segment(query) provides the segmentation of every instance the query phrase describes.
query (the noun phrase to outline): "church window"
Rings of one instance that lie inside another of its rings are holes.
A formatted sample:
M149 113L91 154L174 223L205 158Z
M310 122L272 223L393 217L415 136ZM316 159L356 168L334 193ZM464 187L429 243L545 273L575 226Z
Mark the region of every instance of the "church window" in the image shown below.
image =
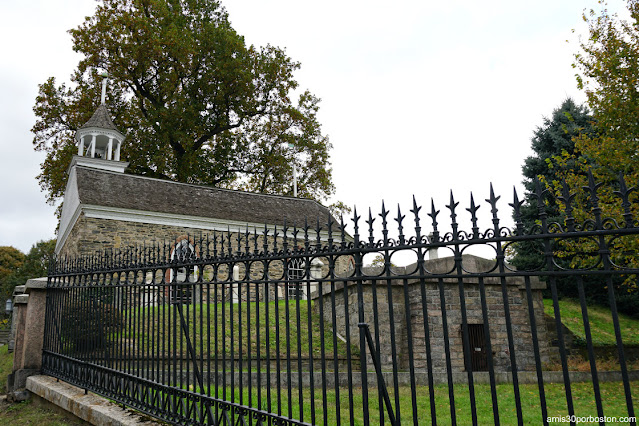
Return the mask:
M198 278L198 268L195 266L180 266L171 269L170 280L172 284L170 298L172 304L178 304L185 303L190 304L192 300L193 286L184 283L195 283ZM184 239L177 243L171 256L171 260L179 263L185 263L197 257L193 246L188 240Z
M293 300L298 299L302 300L306 299L305 283L301 281L306 277L306 260L298 258L288 260L287 264L288 270L288 291L287 298Z

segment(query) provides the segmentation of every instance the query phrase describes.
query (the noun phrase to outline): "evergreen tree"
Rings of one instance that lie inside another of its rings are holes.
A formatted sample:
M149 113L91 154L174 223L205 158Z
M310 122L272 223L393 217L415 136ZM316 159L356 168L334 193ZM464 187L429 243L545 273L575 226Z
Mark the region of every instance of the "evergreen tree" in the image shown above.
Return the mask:
M561 106L553 111L551 117L545 117L542 125L536 129L531 140L531 144L534 155L527 157L522 168L524 178L523 183L526 191L524 202L521 209L522 221L527 232L534 232L534 228L538 221L539 210L535 194L535 180L540 179L545 182L555 182L559 179L554 164L554 157L564 154L574 155L575 149L574 139L582 135L593 135L593 119L588 110L585 106L577 105L572 99L568 98L562 102ZM519 269L536 269L542 267L545 263L542 244L538 242L527 242L517 244L515 248L515 254L511 262ZM563 223L563 218L556 203L551 197L546 207L549 222Z

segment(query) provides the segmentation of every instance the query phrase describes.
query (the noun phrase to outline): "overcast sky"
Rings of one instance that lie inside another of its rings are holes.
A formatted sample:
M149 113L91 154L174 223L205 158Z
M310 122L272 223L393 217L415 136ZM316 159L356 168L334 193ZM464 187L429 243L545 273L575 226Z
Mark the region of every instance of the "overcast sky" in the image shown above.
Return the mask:
M577 90L571 63L579 43L573 31L584 33L586 24L580 19L583 8L598 7L596 0L477 1L340 1L306 2L298 0L228 0L224 2L234 28L245 37L247 44L264 45L268 43L286 48L288 55L303 65L296 75L300 84L322 99L319 118L333 145L332 158L333 175L337 190L334 198L364 211L371 205L377 213L383 198L389 208L401 203L407 213L414 193L419 202L428 206L432 196L438 208L445 210L451 188L465 210L471 190L483 204L492 181L498 194L502 194L501 207L512 201L512 186L522 189L521 164L530 153L530 139L534 130L569 95L581 103L586 98ZM0 4L0 135L0 245L12 245L26 252L36 241L55 237L55 207L47 205L36 179L44 155L33 152L30 129L36 120L32 112L38 85L53 75L59 82L67 80L80 57L72 51L68 29L78 26L85 16L92 14L96 3L89 0L25 0ZM623 2L612 0L608 10L623 10ZM490 213L486 204L479 212ZM482 229L492 226L485 220Z

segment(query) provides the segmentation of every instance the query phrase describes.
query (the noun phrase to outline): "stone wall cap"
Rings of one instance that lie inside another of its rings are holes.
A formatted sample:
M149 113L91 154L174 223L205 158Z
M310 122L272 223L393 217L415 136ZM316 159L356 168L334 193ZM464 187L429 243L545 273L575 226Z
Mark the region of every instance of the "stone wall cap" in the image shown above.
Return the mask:
M91 393L85 394L83 390L62 381L57 381L52 377L40 375L34 375L26 378L26 389L64 410L68 411L77 417L91 424L122 426L160 426L160 423L156 422L141 414L128 409L124 410L116 404L98 395Z
M407 283L412 284L421 278L419 278L418 264L416 262L406 266L391 266L391 276L384 275L384 266L366 266L362 268L364 284L370 284L371 280L390 279L393 286L401 286L404 282L397 276L408 275ZM445 284L458 284L457 265L454 257L441 257L443 258L424 260L424 266L425 272L422 280L427 283L438 283L440 278L434 278L433 275L444 275L441 280ZM464 284L479 284L478 276L485 273L495 274L499 273L497 259L486 259L475 255L465 254L461 256L463 270L461 276ZM518 275L516 269L513 268L505 273L504 277L506 286L516 286L524 291L526 287L525 275ZM542 281L536 276L529 276L530 280L531 290L542 290L546 288L546 282ZM501 285L502 279L497 276L484 277L484 285ZM347 284L352 285L354 281Z
M47 277L38 277L40 278L29 279L25 285L26 289L24 290L28 293L30 290L37 289L46 289L47 285Z
M536 276L531 276L530 279L531 286L531 290L543 290L547 288L547 284L546 281L542 281ZM524 287L525 289L525 284Z
M18 285L20 286L16 286L14 289L13 295L16 296L20 294L23 294L25 291L26 286L24 285Z
M20 294L15 297L14 304L26 304L28 303L29 295L27 294Z

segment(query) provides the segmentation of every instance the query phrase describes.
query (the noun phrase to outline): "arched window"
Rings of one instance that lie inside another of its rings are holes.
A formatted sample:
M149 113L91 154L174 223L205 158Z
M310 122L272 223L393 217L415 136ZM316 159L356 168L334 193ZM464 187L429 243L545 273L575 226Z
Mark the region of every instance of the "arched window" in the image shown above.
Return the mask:
M187 263L197 258L195 250L192 244L186 239L182 239L176 245L171 255L171 260L178 263L177 268L171 268L169 278L170 282L172 283L169 297L172 304L188 304L192 303L192 286L184 283L195 283L198 278L198 270L197 266L180 266L180 264Z
M302 280L306 279L306 260L301 258L296 258L294 259L288 259L287 266L288 272L287 276L289 283L287 291L287 299L295 300L296 299L305 300L307 297L305 284Z
M193 246L187 239L183 239L178 243L177 243L171 257L171 261L177 259L179 263L185 262L189 262L197 257ZM197 282L197 267L193 266L185 266L177 268L177 275L176 280L178 283L191 282Z

